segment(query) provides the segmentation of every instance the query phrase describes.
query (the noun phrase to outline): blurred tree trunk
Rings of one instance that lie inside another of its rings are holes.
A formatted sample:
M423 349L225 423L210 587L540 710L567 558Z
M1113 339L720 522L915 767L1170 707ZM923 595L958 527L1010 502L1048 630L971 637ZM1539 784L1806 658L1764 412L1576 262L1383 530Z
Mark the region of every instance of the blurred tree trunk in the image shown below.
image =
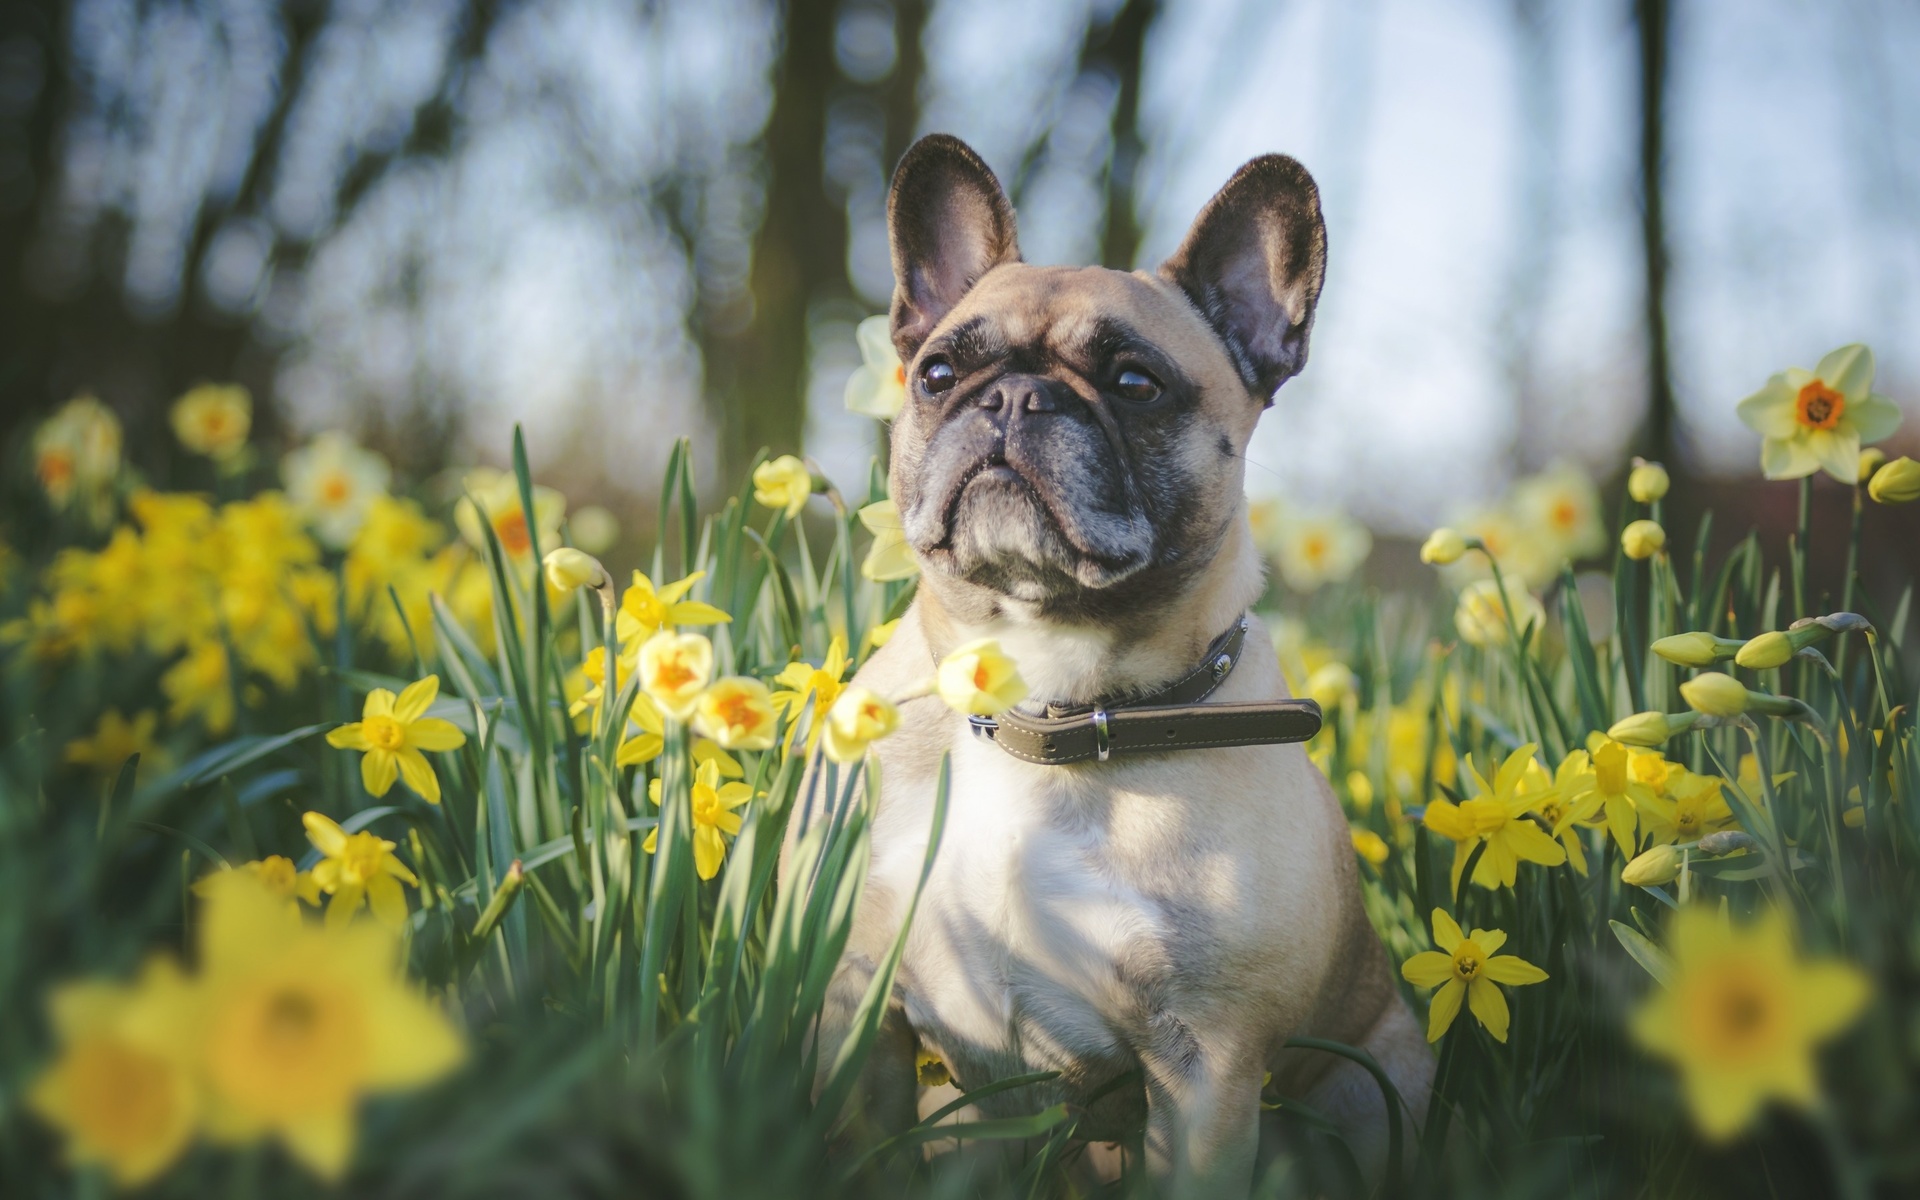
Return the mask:
M775 72L775 98L764 136L767 179L763 219L753 247L749 284L753 310L744 328L707 332L701 341L710 401L719 436L718 455L722 481L732 486L760 446L785 454L800 448L806 415L809 308L821 296L846 289L847 230L843 205L828 192L823 170L828 104L837 76L833 36L839 0L787 0L783 13L783 46Z
M1082 67L1109 70L1120 86L1111 122L1112 145L1106 180L1101 261L1107 267L1128 271L1134 267L1142 234L1135 203L1136 172L1143 152L1139 123L1139 97L1147 32L1158 12L1158 0L1126 0L1106 25L1089 30L1087 48L1082 57Z
M1671 377L1667 307L1669 259L1664 207L1664 169L1667 92L1671 21L1668 0L1635 0L1634 11L1638 45L1640 127L1639 138L1639 180L1645 284L1644 312L1648 406L1638 443L1642 454L1656 461L1671 462L1674 449L1674 399Z

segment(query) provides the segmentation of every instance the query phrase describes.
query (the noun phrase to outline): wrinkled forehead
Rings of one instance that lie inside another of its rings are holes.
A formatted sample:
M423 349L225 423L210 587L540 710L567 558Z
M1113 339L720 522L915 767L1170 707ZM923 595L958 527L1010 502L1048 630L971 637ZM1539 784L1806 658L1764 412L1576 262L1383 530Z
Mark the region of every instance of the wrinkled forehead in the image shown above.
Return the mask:
M1075 359L1095 357L1131 343L1158 351L1178 364L1184 372L1211 392L1215 387L1244 390L1223 345L1185 297L1173 286L1154 277L1097 267L1039 267L1015 263L990 271L962 300L927 340L928 349L959 335L985 349L1012 350L1032 348Z

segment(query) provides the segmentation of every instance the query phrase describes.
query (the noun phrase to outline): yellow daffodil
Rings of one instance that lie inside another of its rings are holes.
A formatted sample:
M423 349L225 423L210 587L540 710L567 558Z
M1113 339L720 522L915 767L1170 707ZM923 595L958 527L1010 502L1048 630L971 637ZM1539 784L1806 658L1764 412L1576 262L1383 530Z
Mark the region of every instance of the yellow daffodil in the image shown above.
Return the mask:
M295 1158L326 1180L338 1179L353 1159L356 1107L363 1095L409 1090L426 1085L453 1070L464 1056L461 1038L444 1014L400 977L401 955L394 935L379 924L319 927L286 919L280 902L261 889L226 888L210 898L201 924L202 1040L198 1047L208 1089L210 1127L224 1141L276 1136Z
M531 488L534 513L531 522L524 508L516 475L489 469L470 471L464 481L465 494L455 506L455 522L463 537L476 550L484 552L487 545L486 529L489 525L507 558L518 565L528 562L535 548L536 534L539 547L550 548L559 544L559 529L566 511L566 498L556 490L536 485Z
M638 668L641 687L667 716L684 722L691 716L698 700L712 676L713 655L711 642L703 635L677 633L671 630L661 630L646 641L639 649Z
M431 675L404 688L398 697L384 687L371 690L364 701L362 721L342 725L327 734L327 742L336 748L363 751L361 770L364 787L375 797L385 796L397 776L429 803L440 803L441 791L437 776L422 751L448 752L465 744L466 735L449 721L425 716L439 689L438 675Z
M944 1062L940 1057L921 1045L916 1049L915 1066L917 1084L923 1087L942 1087L952 1082L952 1075Z
M195 894L204 898L212 897L222 887L235 885L262 888L273 897L283 902L287 910L297 919L300 914L300 903L318 908L323 890L311 872L300 871L291 859L277 854L264 859L246 863L238 867L219 871L196 882L193 889Z
M898 727L899 715L897 708L885 698L862 686L850 685L840 695L826 715L823 749L828 758L835 762L845 764L858 761L866 752L870 744L891 734Z
M1013 660L1004 653L996 639L984 638L964 644L944 657L937 670L937 691L947 705L958 713L990 717L1016 705L1027 697L1028 689Z
M1478 543L1488 557L1497 562L1509 585L1517 588L1544 586L1556 575L1563 560L1534 524L1521 520L1503 506L1484 506L1458 515L1452 526L1465 538ZM1456 580L1491 577L1491 569L1482 556L1469 556L1455 562L1448 574Z
M802 660L789 663L775 678L774 682L782 686L770 694L796 729L802 712L811 698L814 710L806 750L810 755L825 729L825 715L839 698L848 664L847 647L844 638L836 634L830 643L823 663L818 668Z
M1422 562L1437 566L1447 566L1459 561L1467 552L1469 547L1464 536L1454 529L1443 527L1434 530L1420 548L1419 555Z
M1722 792L1724 781L1718 777L1698 775L1682 770L1679 779L1672 781L1665 796L1655 795L1642 805L1641 814L1646 830L1655 843L1694 842L1711 833L1735 827L1736 821Z
M692 840L697 876L703 880L712 880L723 866L728 841L737 835L742 827L742 818L736 810L754 798L752 788L744 783L732 782L721 784L718 763L710 761L698 765L692 787ZM657 852L657 826L642 843L647 854ZM660 781L656 779L650 783L649 793L657 806L660 802Z
M801 459L792 455L782 455L760 464L753 470L754 499L762 506L784 512L789 519L799 515L813 492L812 474Z
M1472 875L1473 882L1488 889L1515 885L1518 863L1523 860L1554 867L1567 861L1565 849L1528 816L1551 786L1551 780L1533 758L1535 746L1528 743L1507 756L1490 782L1477 771L1470 756L1465 763L1466 772L1479 792L1457 806L1442 798L1428 804L1423 823L1456 844L1451 886L1456 890L1465 864L1478 844L1486 844Z
M69 743L65 751L65 762L84 767L111 779L134 754L140 754L143 773L155 763L160 753L155 738L158 715L150 710L137 713L130 721L114 708L109 708L102 715L92 735Z
M887 314L879 314L863 320L856 328L856 340L863 361L849 376L845 391L845 406L850 411L889 422L895 418L906 401L907 393L905 368L891 340L891 323Z
M716 681L701 694L695 705L694 728L725 749L764 750L773 747L777 716L768 687L758 679L747 677L726 677Z
M744 768L740 762L716 743L704 737L695 737L690 753L696 768L711 762L722 778L739 780L744 778Z
M1357 682L1353 672L1345 663L1335 661L1323 665L1315 670L1308 678L1304 690L1307 697L1320 704L1323 710L1331 710L1339 708L1346 698L1354 694Z
M220 460L230 459L245 447L251 426L252 404L250 392L244 386L203 383L183 394L173 405L170 418L176 436L184 447L194 453Z
M120 1187L134 1188L158 1176L187 1149L201 1120L203 1105L189 1050L195 1005L192 987L172 962L158 958L148 962L134 985L83 982L55 989L49 1001L51 1024L60 1049L57 1058L26 1092L27 1106L65 1135L67 1159L77 1164L100 1164Z
M1836 959L1806 959L1796 952L1788 916L1772 909L1746 928L1732 928L1720 914L1693 906L1675 914L1667 937L1675 972L1671 987L1653 990L1632 1016L1629 1029L1642 1048L1677 1065L1688 1107L1702 1132L1715 1141L1726 1141L1748 1125L1769 1098L1808 1108L1818 1097L1813 1049L1851 1025L1870 998L1870 982L1857 967Z
M876 650L883 647L889 642L899 626L901 618L897 618L878 624L869 629L865 639L869 647Z
M1390 856L1390 848L1384 839L1371 830L1359 829L1351 829L1350 836L1355 852L1363 859L1376 867L1384 864Z
M116 476L120 468L123 437L122 425L112 410L90 395L80 395L67 403L35 431L32 447L35 476L55 510L65 510L77 497L92 500L103 499L106 485Z
M1475 646L1488 647L1503 645L1510 641L1507 610L1511 609L1514 630L1524 637L1530 625L1537 628L1545 624L1545 612L1539 601L1518 583L1509 579L1504 593L1496 580L1489 578L1471 582L1461 591L1455 613L1455 626L1462 639Z
M1589 557L1603 550L1607 539L1600 515L1600 494L1588 473L1564 461L1516 482L1511 491L1511 507L1519 521L1545 550L1554 570L1563 562Z
M1580 787L1580 765L1571 754L1556 773L1555 786L1542 793L1534 810L1548 825L1550 834L1563 846L1569 863L1578 874L1585 876L1589 873L1581 829L1589 827L1602 809L1602 798L1596 793Z
M341 826L323 814L309 811L302 818L310 841L323 856L312 872L313 882L330 897L326 917L329 927L347 923L365 902L376 920L393 929L404 925L408 911L402 883L418 887L418 878L392 854L396 844L364 831L348 834Z
M169 668L161 677L161 690L169 700L168 717L175 725L197 716L211 735L223 734L233 726L236 707L226 646L210 637L190 646L185 656Z
M591 710L597 714L606 696L605 679L606 655L597 650L588 654L580 668L581 678L588 684L569 703L569 715L577 718ZM625 688L635 664L636 655L616 655L616 679L613 690L616 694Z
M636 695L629 713L630 721L639 727L640 733L625 736L616 751L616 765L623 767L636 766L652 761L663 752L666 732L664 717L653 700L643 692Z
M1628 477L1627 488L1630 497L1635 501L1642 504L1656 503L1665 497L1670 487L1670 477L1662 464L1641 459L1636 457Z
M1597 735L1590 741L1591 751L1571 751L1561 770L1570 802L1578 802L1592 797L1603 807L1606 825L1624 856L1630 857L1636 849L1638 825L1642 811L1654 799L1652 790L1631 772L1631 753L1625 745Z
M1247 505L1249 526L1255 545L1264 557L1271 558L1278 556L1278 545L1281 527L1286 515L1286 505L1283 499L1277 496L1264 496L1257 499L1248 496Z
M680 580L656 589L648 576L635 570L630 588L623 593L616 618L616 634L626 652L631 653L636 646L663 630L685 625L702 626L731 623L731 616L709 603L684 599L704 576L705 572L696 572Z
M1872 392L1874 361L1870 348L1854 343L1825 355L1811 372L1797 367L1772 376L1763 388L1740 402L1737 410L1742 421L1763 437L1762 468L1767 479L1799 479L1822 469L1848 486L1856 483L1861 447L1886 439L1900 423L1900 408L1886 397Z
M336 549L348 548L364 525L375 501L386 494L391 481L391 467L383 456L364 448L343 433L327 430L282 458L281 473L290 500L326 545Z
M606 554L618 543L621 532L620 523L613 513L600 505L586 505L575 511L568 520L567 525L573 544L587 553L598 556Z
M1656 522L1644 518L1629 523L1621 533L1621 544L1623 552L1630 560L1646 560L1662 552L1666 544L1665 530Z
M1507 935L1501 931L1476 929L1464 935L1452 917L1437 907L1432 914L1433 941L1438 949L1415 954L1403 964L1402 976L1415 986L1437 988L1430 1001L1428 1040L1436 1043L1456 1019L1464 1001L1476 1019L1497 1041L1506 1042L1510 1018L1508 1003L1497 985L1519 986L1541 982L1548 977L1544 971L1519 957L1495 953L1505 944Z
M1911 503L1920 499L1920 463L1911 458L1903 456L1878 469L1869 483L1868 490L1870 497L1879 503L1888 505Z
M1372 551L1372 537L1366 527L1341 511L1293 508L1279 526L1277 562L1281 576L1289 588L1299 592L1311 592L1326 584L1343 582L1351 578Z
M866 505L859 510L858 518L874 539L861 565L862 576L873 582L887 582L912 578L920 572L919 564L913 554L896 506L891 498Z
M583 551L572 547L559 547L547 553L543 561L545 576L550 586L558 592L567 593L583 587L594 589L611 585L611 578L605 568L597 559Z

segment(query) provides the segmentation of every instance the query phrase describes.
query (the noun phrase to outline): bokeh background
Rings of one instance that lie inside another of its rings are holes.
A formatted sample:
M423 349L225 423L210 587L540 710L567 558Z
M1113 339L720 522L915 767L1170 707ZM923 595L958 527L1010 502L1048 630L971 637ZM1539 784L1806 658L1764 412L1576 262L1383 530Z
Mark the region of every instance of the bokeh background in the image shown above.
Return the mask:
M890 165L916 134L945 129L972 141L1010 188L1029 260L1150 267L1240 161L1274 149L1301 157L1324 189L1332 259L1310 366L1266 417L1250 456L1249 489L1344 505L1383 534L1415 535L1526 471L1566 458L1608 478L1633 450L1671 463L1701 501L1749 498L1757 520L1791 521L1791 488L1749 493L1758 447L1732 408L1773 371L1857 339L1876 347L1882 390L1920 416L1920 9L1896 0L730 0L16 0L0 9L0 430L17 448L39 415L82 390L97 394L126 420L134 462L162 465L169 402L200 379L246 383L268 446L331 426L353 431L418 481L456 463L503 460L511 422L525 422L538 475L642 528L672 438L693 435L708 483L730 482L757 448L805 449L834 479L864 481L876 426L841 407L857 324L890 294L883 205ZM1893 515L1871 512L1869 534L1890 554L1907 553ZM1912 418L1890 454L1917 450Z

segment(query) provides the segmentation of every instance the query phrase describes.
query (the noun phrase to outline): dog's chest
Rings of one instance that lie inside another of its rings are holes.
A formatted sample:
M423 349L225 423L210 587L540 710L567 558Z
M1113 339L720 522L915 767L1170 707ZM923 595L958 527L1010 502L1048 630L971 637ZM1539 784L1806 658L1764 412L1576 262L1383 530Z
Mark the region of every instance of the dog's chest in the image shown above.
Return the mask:
M910 1020L938 1048L962 1082L1034 1069L1055 1069L1080 1082L1096 1082L1132 1064L1127 1033L1147 1021L1172 961L1175 924L1137 864L1153 849L1140 843L1150 835L1136 808L1144 802L1085 772L1023 764L985 743L970 740L954 748L952 796L945 835L908 947L903 980Z

